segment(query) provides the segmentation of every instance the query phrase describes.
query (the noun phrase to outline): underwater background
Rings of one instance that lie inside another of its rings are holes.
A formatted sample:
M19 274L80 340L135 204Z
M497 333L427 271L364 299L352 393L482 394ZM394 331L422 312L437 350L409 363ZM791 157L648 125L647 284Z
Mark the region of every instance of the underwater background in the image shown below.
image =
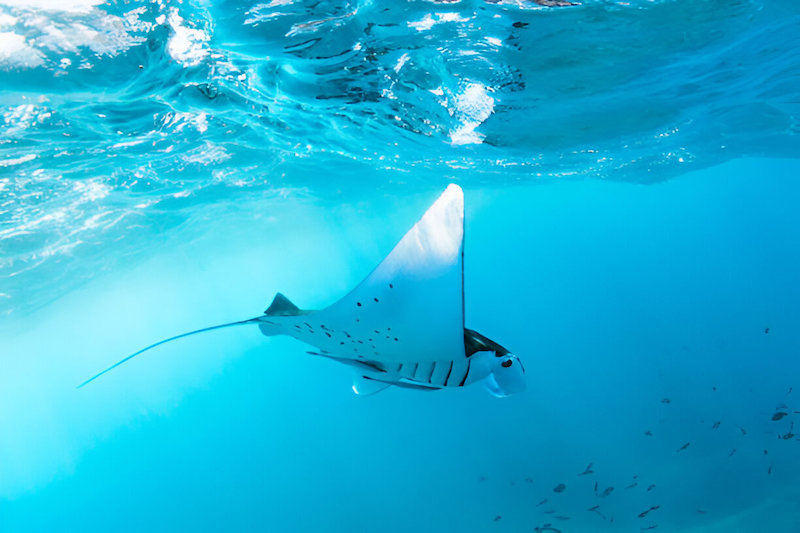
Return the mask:
M582 0L575 6L524 0L402 1L0 1L0 531L541 531L800 531L800 339L800 5L795 0ZM305 309L330 305L365 277L450 182L463 186L466 204L465 291L466 323L517 353L527 368L528 391L498 400L479 386L426 393L392 387L370 398L352 394L350 368L306 353L308 347L286 337L265 338L255 327L220 330L157 348L78 390L76 385L142 346L182 332L259 315L279 290Z

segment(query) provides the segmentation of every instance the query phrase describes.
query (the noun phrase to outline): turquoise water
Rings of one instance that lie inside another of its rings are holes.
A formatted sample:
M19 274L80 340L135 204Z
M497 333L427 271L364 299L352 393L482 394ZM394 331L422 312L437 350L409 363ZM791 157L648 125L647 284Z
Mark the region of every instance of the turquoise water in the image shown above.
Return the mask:
M794 1L585 1L570 7L547 7L529 2L189 2L115 3L73 1L0 3L0 531L264 530L269 531L608 531L797 531L800 527L800 447L793 423L800 420L800 285L800 149L800 9ZM362 280L451 181L463 186L466 204L465 323L512 349L526 363L528 391L499 400L479 386L428 393L393 388L366 398L352 394L350 368L311 355L296 341L237 327L159 347L79 390L75 386L132 351L176 333L257 315L280 290L303 308L324 308Z

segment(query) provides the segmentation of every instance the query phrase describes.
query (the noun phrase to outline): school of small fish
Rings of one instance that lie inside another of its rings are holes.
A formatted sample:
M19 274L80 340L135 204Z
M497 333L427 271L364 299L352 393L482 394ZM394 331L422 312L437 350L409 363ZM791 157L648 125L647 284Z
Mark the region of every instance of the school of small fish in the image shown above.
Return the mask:
M794 432L794 422L791 415L800 414L800 410L794 410L785 403L779 403L770 418L771 422L780 422L787 418L788 427L778 431L777 438L784 441L795 440L800 442L800 438ZM614 515L604 513L599 500L610 497L615 490L614 486L601 487L599 482L595 480L593 492L588 498L595 498L585 510L608 524L614 524ZM661 504L654 501L652 505L638 513L636 517L643 523L638 530L646 531L658 528L659 524L652 519L658 515ZM565 514L557 514L556 502L550 503L549 498L541 498L533 507L546 516L546 520L568 521L572 518ZM552 521L545 521L533 527L534 533L564 533L560 527L556 527ZM632 493L640 484L639 476L635 475L626 482L624 494ZM675 453L690 453L691 440L681 443L676 443ZM582 472L575 474L580 477L595 475L595 464L591 461ZM551 491L560 494L567 492L567 485L559 482ZM718 430L724 421L718 420L711 423L711 430ZM647 483L645 493L651 493L657 487L655 483ZM732 426L738 429L743 437L749 433L743 426ZM737 448L729 448L727 454L729 458L737 454ZM665 396L660 402L665 405L671 405L672 399ZM774 466L771 462L766 469L766 475L771 475ZM653 433L649 428L643 432L646 437L653 437ZM699 515L705 515L707 511L698 507L695 512ZM792 392L791 386L783 397L788 398ZM524 479L529 484L534 482L530 476ZM769 450L764 448L763 455L769 455ZM716 392L718 387L713 386L711 391ZM501 516L497 515L494 520L499 521ZM486 480L486 476L481 476L479 480ZM555 496L556 501L564 496ZM769 333L769 328L765 328L765 333Z

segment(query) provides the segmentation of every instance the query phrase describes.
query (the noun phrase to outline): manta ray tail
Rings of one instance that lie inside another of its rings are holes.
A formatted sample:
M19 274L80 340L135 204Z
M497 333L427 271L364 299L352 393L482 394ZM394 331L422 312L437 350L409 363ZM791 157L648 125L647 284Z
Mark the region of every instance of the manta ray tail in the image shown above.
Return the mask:
M101 376L126 362L131 359L151 349L166 343L185 337L193 335L218 329L247 324L256 323L260 321L260 317L229 323L208 327L185 333L165 339L150 345L128 356L111 366L83 382L76 388L81 388Z

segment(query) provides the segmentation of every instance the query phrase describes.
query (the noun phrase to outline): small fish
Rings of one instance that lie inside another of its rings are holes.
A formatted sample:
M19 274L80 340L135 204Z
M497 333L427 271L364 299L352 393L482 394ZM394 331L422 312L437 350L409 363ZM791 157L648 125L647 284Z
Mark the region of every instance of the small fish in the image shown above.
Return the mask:
M790 386L786 394L787 396L792 393L793 387Z
M502 516L501 515L497 515L497 517L496 515L493 521L496 522L500 520L501 520Z
M655 488L656 488L656 485L654 484L652 484L648 486L646 490L649 491L650 491Z
M650 430L646 430L644 433L645 436L653 436L653 434Z
M770 465L768 469L768 475L771 475L772 471L772 465Z
M579 476L591 474L593 473L592 467L594 463L590 463L585 469L582 473L578 474Z
M763 452L764 455L767 455L768 454L768 450L766 448Z
M687 442L678 449L677 452L684 450L689 447L690 443L691 442Z
M550 525L546 525L539 527L535 527L534 530L535 533L544 533L548 532L553 533L562 533L560 529L555 528Z
M606 519L605 515L603 515L603 513L599 511L599 505L596 505L586 510L595 513L599 516L604 520Z
M562 515L558 515L553 518L560 520L565 521L570 519L570 517Z
M526 477L525 480L525 482L531 484L529 483L533 483L533 479L530 477Z
M764 333L767 334L769 333L770 329L771 328L767 327L764 329Z
M547 510L543 511L545 515L546 514L554 514L556 511L553 509L549 509L551 510Z
M717 387L716 386L712 386L712 390L715 392L717 391Z
M644 511L638 515L639 518L643 518L647 516L647 514L660 508L660 506L659 505L655 505Z
M670 398L664 397L661 401L662 404L670 404L671 402Z
M734 448L731 452L730 452L728 457L732 457L736 452L738 450Z
M779 411L774 414L773 415L771 419L773 421L778 421L788 415L788 412Z
M639 529L643 531L650 530L654 529L658 527L657 525L651 525L647 527L643 527Z
M720 421L716 421L712 426L712 429L717 429L720 425Z
M601 497L606 497L610 495L613 492L614 488L615 487L611 486L607 488L606 488L600 496Z
M638 484L638 482L634 481L633 483L627 486L626 485L626 489L628 489L636 487Z
M536 507L541 506L548 502L547 498L546 498L542 500L535 506L538 506Z
M747 433L747 432L744 428L740 427L739 426L740 432L741 430L742 435L746 435Z
M706 511L699 509L698 508L696 512L700 514L706 514Z
M566 489L566 485L562 484L564 483L560 483L555 487L554 487L553 491L557 493L562 493Z
M792 433L793 429L794 422L792 421L791 425L790 423L790 428L788 432L781 437L785 440L788 440L794 437L796 435Z
M595 482L594 487L594 492L596 496L598 492L598 484L599 483Z

